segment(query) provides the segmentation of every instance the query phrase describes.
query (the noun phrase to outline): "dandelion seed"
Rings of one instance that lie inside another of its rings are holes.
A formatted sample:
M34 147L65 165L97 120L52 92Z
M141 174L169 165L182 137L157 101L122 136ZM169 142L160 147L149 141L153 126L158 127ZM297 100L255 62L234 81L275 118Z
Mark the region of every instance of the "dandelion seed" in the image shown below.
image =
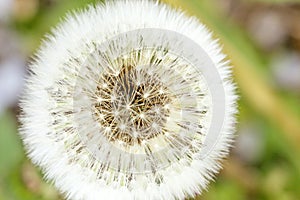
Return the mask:
M236 108L235 88L230 78L230 69L220 48L207 29L197 19L189 17L180 11L174 10L165 5L141 0L111 2L93 7L69 17L60 25L53 32L43 44L30 68L33 73L27 79L25 91L20 104L22 109L20 132L29 156L33 162L43 169L46 179L53 181L56 187L69 199L181 199L201 193L220 168L220 162L227 154L233 137Z

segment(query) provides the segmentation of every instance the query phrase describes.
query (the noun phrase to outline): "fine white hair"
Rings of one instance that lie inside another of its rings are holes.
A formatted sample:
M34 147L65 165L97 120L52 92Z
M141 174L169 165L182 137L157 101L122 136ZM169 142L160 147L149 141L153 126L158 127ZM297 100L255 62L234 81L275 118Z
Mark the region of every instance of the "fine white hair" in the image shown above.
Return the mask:
M52 181L56 187L68 199L184 199L201 193L221 168L221 161L227 154L234 138L236 106L235 86L232 82L230 66L218 43L207 28L195 18L187 16L184 12L173 9L166 5L146 0L130 0L108 2L94 6L67 16L43 42L30 66L30 74L26 81L25 88L20 104L22 110L20 134L28 154L34 164L41 167L46 179ZM147 107L140 107L138 100L127 106L129 117L125 117L123 106L113 102L126 102L127 95L133 91L137 93L143 92L143 105L147 103ZM159 110L164 105L164 113L155 118L154 112ZM148 44L147 48L135 48L134 44L142 46ZM122 89L118 82L129 84ZM130 86L129 78L138 86ZM104 93L110 93L106 102ZM126 55L117 55L124 51ZM144 84L142 88L138 88L139 84ZM148 111L142 114L141 109ZM149 158L151 163L146 165ZM157 52L164 54L159 56Z

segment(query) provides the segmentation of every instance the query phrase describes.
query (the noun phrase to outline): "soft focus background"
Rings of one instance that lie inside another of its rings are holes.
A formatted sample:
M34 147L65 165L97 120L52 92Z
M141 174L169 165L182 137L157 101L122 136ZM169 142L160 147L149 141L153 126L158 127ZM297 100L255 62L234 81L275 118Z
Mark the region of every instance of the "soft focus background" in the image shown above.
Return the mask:
M225 162L225 166L214 183L210 184L209 190L196 199L219 200L263 199L282 200L295 200L300 199L300 3L294 0L169 0L161 0L175 7L181 7L190 15L195 15L205 23L220 40L234 67L234 77L238 85L240 94L237 139L230 156ZM51 26L56 25L68 10L85 7L89 3L97 1L89 0L0 0L0 200L32 200L37 199L52 200L63 199L51 185L42 180L41 172L31 164L26 157L17 131L18 123L17 118L19 110L17 105L18 97L22 88L26 67L30 61L30 57L38 47L44 34L50 31Z

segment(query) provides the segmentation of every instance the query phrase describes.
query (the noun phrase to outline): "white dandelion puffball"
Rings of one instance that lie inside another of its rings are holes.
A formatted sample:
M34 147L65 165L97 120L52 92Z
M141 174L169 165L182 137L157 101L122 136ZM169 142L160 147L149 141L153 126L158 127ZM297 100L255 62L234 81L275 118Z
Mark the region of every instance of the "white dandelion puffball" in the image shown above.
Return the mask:
M214 177L221 167L220 162L227 154L234 135L236 104L235 88L230 77L231 71L219 46L210 33L196 18L186 16L183 12L175 10L163 4L145 0L115 1L95 6L69 16L45 40L30 67L30 74L27 80L25 90L20 103L22 111L20 118L22 124L20 132L29 156L35 164L42 168L46 179L52 181L56 187L68 199L82 199L86 200L103 199L150 199L157 200L182 199L200 194Z

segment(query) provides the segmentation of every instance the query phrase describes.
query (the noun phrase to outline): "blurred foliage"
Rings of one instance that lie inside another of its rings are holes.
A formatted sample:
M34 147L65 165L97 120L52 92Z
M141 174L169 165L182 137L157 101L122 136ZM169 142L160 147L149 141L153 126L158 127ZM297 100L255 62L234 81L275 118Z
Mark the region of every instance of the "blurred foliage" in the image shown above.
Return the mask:
M175 7L180 7L189 14L197 17L213 30L215 36L219 38L234 67L234 77L237 83L241 97L239 104L240 113L238 117L240 125L238 135L242 136L246 134L243 127L255 127L250 136L254 136L253 132L257 133L258 139L254 146L259 141L262 145L259 155L254 161L247 161L239 153L240 149L233 149L232 155L225 163L225 167L214 183L210 184L208 191L195 199L222 200L261 199L295 200L300 198L300 158L300 90L292 91L280 88L274 82L271 66L275 50L266 50L256 43L246 27L246 22L231 16L222 9L220 4L226 2L242 5L250 10L260 9L267 7L274 11L276 6L278 11L284 6L300 7L296 0L219 0L161 0ZM51 185L42 180L40 172L25 157L17 130L16 109L1 114L0 121L0 200L62 199ZM97 0L83 0L79 1L65 0L28 0L33 6L21 7L21 11L14 14L13 18L9 24L9 28L17 32L24 52L29 58L39 45L44 35L71 9L76 9L84 7L89 3L95 3ZM300 52L296 45L289 45L281 44L277 51L295 51ZM295 23L299 24L299 18L295 18ZM300 8L295 13L300 16ZM281 12L289 13L288 9ZM298 40L296 36L292 41ZM300 41L300 31L298 36Z
M282 4L283 3L299 3L300 1L298 0L243 0L243 1L252 3L259 2L274 4L278 3Z

